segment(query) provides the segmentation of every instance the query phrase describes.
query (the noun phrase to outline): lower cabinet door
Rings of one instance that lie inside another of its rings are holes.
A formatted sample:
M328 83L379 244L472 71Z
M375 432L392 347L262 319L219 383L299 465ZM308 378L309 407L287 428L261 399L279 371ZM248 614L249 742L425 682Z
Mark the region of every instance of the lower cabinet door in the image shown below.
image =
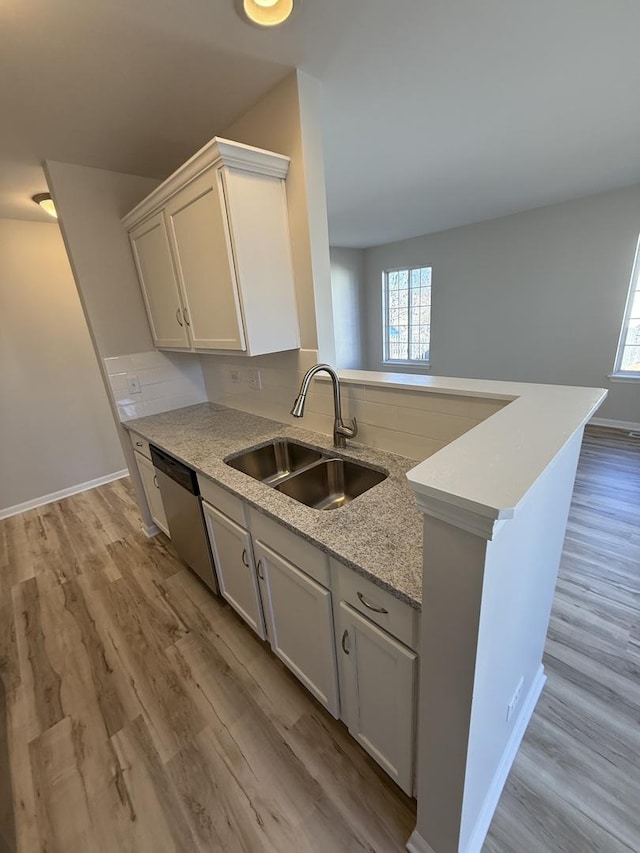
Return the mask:
M300 680L317 699L337 718L339 714L338 681L331 596L331 592L259 541L255 545L255 551L265 607L265 614L269 624L268 634L274 652Z
M266 638L264 621L252 550L251 538L249 532L207 503L203 501L203 508L213 554L216 564L221 594L246 622L251 626L261 639Z
M416 676L416 655L344 602L340 602L336 618L342 709L342 717L350 732L406 793L413 796L415 737Z
M150 512L153 520L158 528L164 532L167 536L170 536L168 528L167 520L154 467L151 461L146 457L136 451L135 456L137 465L142 481Z

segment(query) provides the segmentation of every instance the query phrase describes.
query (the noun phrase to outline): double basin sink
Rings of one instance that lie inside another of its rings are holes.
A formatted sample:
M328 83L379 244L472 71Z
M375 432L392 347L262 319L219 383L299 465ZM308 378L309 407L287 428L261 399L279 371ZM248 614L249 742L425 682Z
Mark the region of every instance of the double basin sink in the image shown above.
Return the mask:
M310 507L321 510L330 510L342 507L385 479L388 474L375 468L328 454L288 439L278 438L258 448L246 450L226 460L226 464Z

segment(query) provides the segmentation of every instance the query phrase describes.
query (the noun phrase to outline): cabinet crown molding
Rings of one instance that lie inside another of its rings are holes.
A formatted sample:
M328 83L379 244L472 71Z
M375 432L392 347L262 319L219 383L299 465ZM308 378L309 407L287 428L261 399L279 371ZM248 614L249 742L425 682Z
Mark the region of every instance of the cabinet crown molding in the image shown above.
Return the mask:
M288 173L290 157L220 137L214 137L173 173L135 207L120 220L128 230L160 208L173 195L204 171L213 166L225 166L284 180Z

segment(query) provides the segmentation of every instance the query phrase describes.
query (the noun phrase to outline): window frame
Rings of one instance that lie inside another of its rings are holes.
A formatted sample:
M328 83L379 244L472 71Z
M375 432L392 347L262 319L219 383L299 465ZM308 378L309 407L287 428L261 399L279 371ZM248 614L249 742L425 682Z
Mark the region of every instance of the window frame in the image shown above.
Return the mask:
M404 265L382 269L382 342L383 346L382 359L382 364L429 368L431 364L431 333L429 337L429 359L393 359L389 357L389 330L388 318L389 314L388 295L389 291L388 284L388 274L406 271L410 277L411 272L415 270L429 269L431 273L431 279L430 290L432 290L433 266L427 263L420 263L409 265ZM429 319L431 324L432 312L430 303L429 308ZM409 323L409 331L412 325Z
M622 369L621 365L627 338L632 307L636 294L640 294L640 236L636 248L627 296L616 353L613 371L609 378L626 381L640 381L640 370L635 370L631 371Z

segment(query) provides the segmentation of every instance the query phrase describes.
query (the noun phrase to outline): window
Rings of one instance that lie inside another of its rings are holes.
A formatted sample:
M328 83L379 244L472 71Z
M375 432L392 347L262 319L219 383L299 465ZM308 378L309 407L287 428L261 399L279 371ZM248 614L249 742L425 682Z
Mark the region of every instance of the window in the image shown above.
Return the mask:
M384 360L388 362L413 363L428 365L430 356L431 277L431 267L410 267L384 271L383 276L383 304Z
M631 279L631 283L626 306L614 369L614 374L636 378L640 378L640 240L639 242Z

